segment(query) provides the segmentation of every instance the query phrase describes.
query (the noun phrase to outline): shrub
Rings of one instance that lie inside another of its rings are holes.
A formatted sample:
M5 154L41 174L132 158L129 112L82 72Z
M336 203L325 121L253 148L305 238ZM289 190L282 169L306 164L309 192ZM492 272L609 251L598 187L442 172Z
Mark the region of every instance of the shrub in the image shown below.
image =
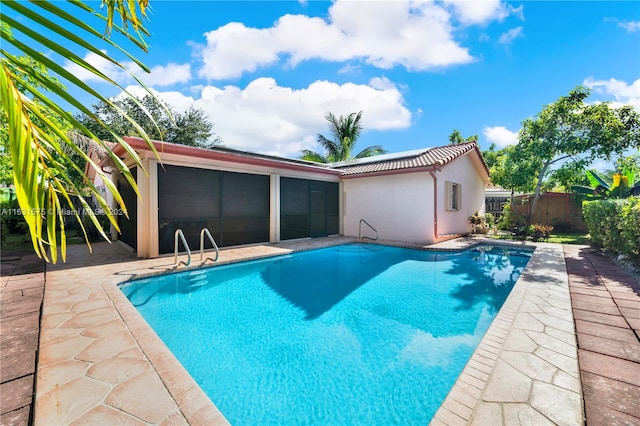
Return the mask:
M558 233L569 233L573 231L573 227L571 223L570 222L562 221L556 219L552 221L553 225L553 229Z
M514 232L514 228L521 228L525 226L525 221L523 217L517 213L513 212L509 203L504 205L502 215L497 223L497 227L502 230Z
M104 239L95 226L88 214L82 217L82 222L90 242L103 241ZM109 237L110 231L110 222L106 214L95 214L106 235Z
M596 246L606 250L636 258L640 255L640 197L631 197L626 199L587 201L583 202L583 212L585 221L589 230L592 243Z
M531 235L532 241L539 241L544 240L548 241L552 231L553 231L554 227L550 225L534 224L531 228Z

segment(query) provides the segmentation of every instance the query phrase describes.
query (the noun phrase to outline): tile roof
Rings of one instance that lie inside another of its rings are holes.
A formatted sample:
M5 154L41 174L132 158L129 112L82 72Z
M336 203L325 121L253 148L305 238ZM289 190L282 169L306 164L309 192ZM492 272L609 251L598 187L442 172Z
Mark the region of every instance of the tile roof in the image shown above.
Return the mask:
M408 169L419 168L440 167L473 150L478 150L477 143L474 141L464 143L410 151L394 154L370 157L332 164L331 167L341 171L343 176Z

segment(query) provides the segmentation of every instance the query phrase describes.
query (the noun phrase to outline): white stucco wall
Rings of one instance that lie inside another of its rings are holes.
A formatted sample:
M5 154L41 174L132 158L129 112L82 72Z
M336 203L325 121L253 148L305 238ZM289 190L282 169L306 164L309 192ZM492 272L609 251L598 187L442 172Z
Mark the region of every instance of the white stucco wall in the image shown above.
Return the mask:
M344 235L359 237L359 219L364 219L378 230L379 238L383 239L430 244L436 242L433 177L427 172L406 173L344 179L343 207ZM470 154L461 157L446 165L440 171L435 172L437 183L437 236L468 233L472 230L468 218L477 211L484 214L484 183ZM447 210L447 181L457 183L461 190L460 210L455 211Z
M344 235L358 237L359 231L359 222L362 218L376 228L380 239L393 240L399 240L409 242L430 243L433 233L433 182L431 176L426 172L418 172L390 175L347 179L343 180L343 207ZM363 224L363 234L370 236L374 235Z
M438 185L438 235L455 234L461 234L470 232L472 227L467 219L477 211L484 215L485 208L484 183L480 176L477 172L471 158L471 152L446 165L441 171L437 173ZM447 211L446 195L446 181L448 181L459 184L461 189L461 199L460 210L456 211Z

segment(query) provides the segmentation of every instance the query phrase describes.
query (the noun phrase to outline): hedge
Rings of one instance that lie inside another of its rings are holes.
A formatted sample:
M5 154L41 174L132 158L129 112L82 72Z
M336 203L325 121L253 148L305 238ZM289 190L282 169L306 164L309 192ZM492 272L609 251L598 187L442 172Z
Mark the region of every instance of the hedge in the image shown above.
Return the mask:
M625 255L634 259L640 259L640 197L632 197L623 199L588 201L583 202L583 214L593 244L605 250Z

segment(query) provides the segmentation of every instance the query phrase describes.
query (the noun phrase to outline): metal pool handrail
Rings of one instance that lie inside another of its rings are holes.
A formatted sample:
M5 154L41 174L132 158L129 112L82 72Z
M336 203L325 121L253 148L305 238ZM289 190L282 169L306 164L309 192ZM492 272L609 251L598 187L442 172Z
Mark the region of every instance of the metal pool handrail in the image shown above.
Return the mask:
M216 243L209 230L205 226L200 232L200 261L204 264L207 260L211 260L214 262L218 260L219 254L219 249ZM207 258L203 260L204 256L204 239L205 233L215 249L216 253L215 258L211 258L207 257Z
M178 266L183 263L185 266L189 266L191 261L191 252L184 235L181 229L177 229L175 233L174 240L174 263ZM178 247L179 237L182 242L187 252L188 257L187 262L181 261L178 264Z
M360 219L359 226L359 239L364 240L364 239L368 239L373 241L378 240L379 236L378 235L378 231L370 224L365 220L364 219ZM376 233L376 234L375 238L368 237L362 235L362 225L363 223Z

